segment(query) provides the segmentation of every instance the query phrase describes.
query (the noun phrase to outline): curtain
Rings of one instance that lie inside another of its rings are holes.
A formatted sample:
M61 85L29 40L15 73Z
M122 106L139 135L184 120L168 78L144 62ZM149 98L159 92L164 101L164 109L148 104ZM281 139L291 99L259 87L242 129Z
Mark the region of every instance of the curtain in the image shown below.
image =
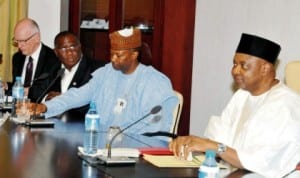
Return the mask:
M12 81L12 55L18 50L12 44L12 40L14 31L14 27L18 20L23 19L21 18L27 17L28 4L28 0L0 0L0 21L1 25L0 32L0 54L2 54L2 59L0 62L0 76L3 81Z

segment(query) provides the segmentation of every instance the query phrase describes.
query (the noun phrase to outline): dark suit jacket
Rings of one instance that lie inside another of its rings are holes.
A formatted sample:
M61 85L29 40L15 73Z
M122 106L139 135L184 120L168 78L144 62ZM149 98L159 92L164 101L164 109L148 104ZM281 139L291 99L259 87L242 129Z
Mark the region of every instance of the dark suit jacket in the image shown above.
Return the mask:
M99 60L92 60L84 56L83 56L71 82L67 89L69 89L73 87L78 88L82 86L88 82L92 77L91 73L93 72L100 67L104 66L105 63ZM61 92L61 77L59 77L55 82L55 83L53 86L50 91L54 91ZM77 108L70 110L74 113L75 112L86 113L89 107L88 105L85 106Z
M51 76L55 75L60 68L60 62L58 58L56 56L53 50L47 46L43 44L39 55L38 63L36 66L35 74L34 75L34 79L38 78L41 74L46 73L48 73L50 77ZM36 101L40 96L41 98L45 95L41 96L49 84L51 79L49 76L47 79L36 81L35 80L29 90L28 97L29 98L30 98L32 102L36 102ZM16 76L21 76L26 57L27 56L23 55L20 51L13 55L13 81L9 86L11 92L11 90L12 86L15 81Z

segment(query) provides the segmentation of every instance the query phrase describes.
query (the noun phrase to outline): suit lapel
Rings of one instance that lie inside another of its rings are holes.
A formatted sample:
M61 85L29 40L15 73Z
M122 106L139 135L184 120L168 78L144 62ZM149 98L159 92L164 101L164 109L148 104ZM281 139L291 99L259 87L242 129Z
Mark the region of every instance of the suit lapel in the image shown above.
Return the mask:
M18 64L18 66L19 66L21 67L16 67L17 71L16 72L16 76L21 76L22 74L23 68L25 63L26 57L25 55L22 55L20 59L21 60L17 60Z
M38 60L38 62L36 66L36 69L34 77L35 78L41 75L43 70L43 66L45 65L46 60L42 60L45 59L46 52L43 43L41 49ZM52 66L47 66L50 67Z
M68 88L73 87L77 87L82 85L82 83L83 83L87 80L86 77L88 72L89 74L88 63L87 65L87 60L83 58L80 62L80 63L76 72L75 73L73 78Z

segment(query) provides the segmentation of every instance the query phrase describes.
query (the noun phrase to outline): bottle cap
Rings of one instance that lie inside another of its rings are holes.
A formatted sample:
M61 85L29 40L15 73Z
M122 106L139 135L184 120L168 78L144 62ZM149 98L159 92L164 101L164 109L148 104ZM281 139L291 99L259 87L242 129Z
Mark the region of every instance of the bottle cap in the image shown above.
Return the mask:
M216 154L217 153L213 150L206 150L205 157L208 158L215 158Z
M90 104L90 108L96 108L96 105L94 101L91 101Z

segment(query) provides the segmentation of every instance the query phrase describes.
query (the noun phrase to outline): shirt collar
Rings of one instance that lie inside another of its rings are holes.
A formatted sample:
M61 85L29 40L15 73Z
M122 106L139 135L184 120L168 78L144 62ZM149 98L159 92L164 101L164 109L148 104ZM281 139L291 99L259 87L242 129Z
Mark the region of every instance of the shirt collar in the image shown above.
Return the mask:
M33 58L33 62L37 63L36 62L38 61L40 52L42 47L42 44L40 43L37 49L37 50L34 51L31 56Z

